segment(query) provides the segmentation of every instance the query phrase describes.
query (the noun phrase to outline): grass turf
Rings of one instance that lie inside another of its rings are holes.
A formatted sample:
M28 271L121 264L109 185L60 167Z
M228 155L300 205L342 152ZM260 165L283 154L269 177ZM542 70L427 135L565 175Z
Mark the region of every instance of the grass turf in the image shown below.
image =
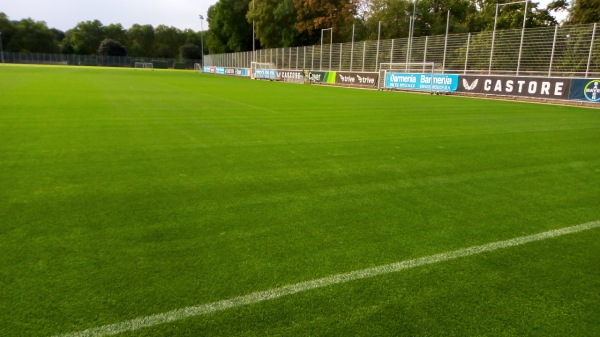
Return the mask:
M344 272L520 236L600 219L600 111L592 109L448 97L294 85L173 71L1 66L0 77L0 336L43 336L71 332ZM600 327L594 313L600 312L599 232L593 231L347 284L123 334L127 336L266 335L562 335L593 335Z

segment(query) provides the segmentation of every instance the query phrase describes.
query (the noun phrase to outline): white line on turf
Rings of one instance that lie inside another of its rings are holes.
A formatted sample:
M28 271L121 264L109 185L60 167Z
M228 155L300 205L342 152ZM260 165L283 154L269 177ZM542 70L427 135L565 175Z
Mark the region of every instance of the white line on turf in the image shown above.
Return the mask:
M375 267L339 274L271 289L211 303L193 306L130 320L71 333L64 334L56 337L100 337L113 335L124 332L131 331L189 318L274 299L293 294L307 291L328 286L400 271L416 267L433 264L464 257L516 246L600 227L600 220L582 224L520 237L452 251Z

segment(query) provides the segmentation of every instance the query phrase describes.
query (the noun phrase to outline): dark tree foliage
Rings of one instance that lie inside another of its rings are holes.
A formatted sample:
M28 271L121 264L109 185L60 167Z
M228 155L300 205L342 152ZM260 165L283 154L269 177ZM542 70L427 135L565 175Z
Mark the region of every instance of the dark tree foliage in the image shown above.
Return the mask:
M185 44L186 38L185 34L182 31L175 27L169 27L165 25L160 25L155 28L155 38L154 40L155 56L166 58L176 58L179 54L179 47Z
M180 47L180 52L181 58L186 59L194 60L198 60L202 58L202 50L200 46L193 44L188 43Z
M67 31L65 39L62 43L70 44L74 53L82 55L91 55L96 54L101 42L105 37L104 26L100 21L96 20L92 21L87 21L78 23L75 28Z
M211 52L215 53L244 51L252 49L252 25L246 19L246 15L248 11L250 0L221 0L209 8L207 16L207 20L210 26L207 38L207 43Z
M3 43L3 45L7 51L20 52L45 53L56 53L60 50L58 40L56 34L48 28L45 22L37 22L31 19L24 19L11 25L5 26L5 22L0 25L7 27L7 43ZM3 35L5 34L3 29Z
M595 23L600 22L600 0L576 0L573 5L571 9L568 21L569 24L584 24Z
M102 41L97 52L98 55L109 56L126 56L126 50L124 46L120 42L107 38Z
M153 25L142 25L134 24L127 32L127 48L130 56L155 56L154 49L155 31Z
M297 11L293 0L255 0L250 3L248 12L246 16L247 20L255 25L256 38L259 40L261 46L266 48L295 46L296 45L309 44L315 41L306 41L307 34L303 34L297 30L296 25Z
M312 35L319 32L322 29L343 27L352 23L353 19L358 14L358 1L354 0L294 0L294 4L297 12L297 21L296 26L299 32L307 32Z

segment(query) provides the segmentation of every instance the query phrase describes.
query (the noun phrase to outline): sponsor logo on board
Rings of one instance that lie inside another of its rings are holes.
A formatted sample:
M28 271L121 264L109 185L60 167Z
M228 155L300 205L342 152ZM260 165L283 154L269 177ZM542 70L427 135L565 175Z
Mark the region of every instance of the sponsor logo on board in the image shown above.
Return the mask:
M462 79L458 87L458 92L469 92L485 94L547 98L560 99L564 99L568 98L570 85L570 79L554 78L521 77L501 76L476 76L461 76Z
M378 77L379 77L378 73L353 72L337 72L335 83L348 86L365 87L372 87L376 86Z
M458 75L454 74L430 74L408 73L395 73L386 73L385 84L386 88L413 90L429 90L445 92L453 92L457 90L458 82Z
M593 102L599 102L600 100L600 80L596 79L597 80L593 80L586 84L583 91L584 91L584 96L588 101Z

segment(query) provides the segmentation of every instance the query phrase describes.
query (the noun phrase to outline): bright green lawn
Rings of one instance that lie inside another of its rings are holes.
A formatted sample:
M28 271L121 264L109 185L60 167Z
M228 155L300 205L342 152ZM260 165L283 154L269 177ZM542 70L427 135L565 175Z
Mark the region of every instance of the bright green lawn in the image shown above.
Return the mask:
M0 336L48 336L67 333L336 274L578 224L600 220L600 110L464 98L285 84L176 71L0 66ZM582 336L598 335L600 323L600 229L585 232L317 290L123 334L127 336Z

